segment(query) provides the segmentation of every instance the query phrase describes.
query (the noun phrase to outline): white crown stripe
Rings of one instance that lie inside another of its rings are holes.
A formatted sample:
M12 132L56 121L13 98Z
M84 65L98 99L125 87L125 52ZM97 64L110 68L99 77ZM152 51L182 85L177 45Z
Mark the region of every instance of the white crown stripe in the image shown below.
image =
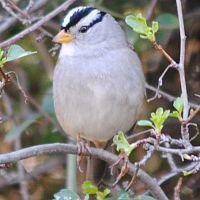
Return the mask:
M88 25L99 17L100 13L100 11L96 9L95 9L86 16L81 19L78 23L85 24L83 25ZM85 7L79 7L72 9L65 17L62 24L62 27L66 27L70 22L70 20L74 13L81 10L87 8Z

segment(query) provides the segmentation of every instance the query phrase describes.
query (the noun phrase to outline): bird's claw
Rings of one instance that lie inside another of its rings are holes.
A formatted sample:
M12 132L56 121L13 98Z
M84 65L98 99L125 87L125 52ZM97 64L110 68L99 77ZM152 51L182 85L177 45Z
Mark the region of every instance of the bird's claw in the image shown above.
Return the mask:
M127 173L128 169L128 165L129 161L127 154L126 155L125 151L121 150L119 155L119 159L113 164L111 166L111 175L113 171L113 168L120 163L120 161L124 160L122 161L124 162L119 175L118 176L116 180L113 184L113 186L115 186L123 176Z
M84 156L88 151L91 155L91 152L87 143L85 140L79 137L78 138L77 144L78 148L78 152L77 161L78 168L81 173L83 173L83 169L82 171L80 164L83 159Z

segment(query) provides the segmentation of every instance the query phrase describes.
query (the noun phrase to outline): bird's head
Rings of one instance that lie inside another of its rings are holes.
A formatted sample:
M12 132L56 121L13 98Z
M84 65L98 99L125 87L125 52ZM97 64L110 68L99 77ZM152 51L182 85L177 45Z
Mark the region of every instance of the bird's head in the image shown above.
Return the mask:
M53 41L55 42L64 44L69 43L74 43L82 45L92 45L110 42L111 43L117 43L118 40L120 40L120 44L124 42L124 34L119 25L114 19L114 18L105 12L104 12L92 7L77 7L68 12L68 13L65 17L62 23L60 32L54 37Z

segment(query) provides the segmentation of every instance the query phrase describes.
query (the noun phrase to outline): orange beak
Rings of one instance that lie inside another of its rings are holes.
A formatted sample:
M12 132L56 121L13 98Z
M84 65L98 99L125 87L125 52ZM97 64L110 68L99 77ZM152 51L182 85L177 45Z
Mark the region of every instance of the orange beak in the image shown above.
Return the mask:
M67 43L75 39L73 36L68 33L65 32L65 30L61 30L53 39L53 42L60 43Z

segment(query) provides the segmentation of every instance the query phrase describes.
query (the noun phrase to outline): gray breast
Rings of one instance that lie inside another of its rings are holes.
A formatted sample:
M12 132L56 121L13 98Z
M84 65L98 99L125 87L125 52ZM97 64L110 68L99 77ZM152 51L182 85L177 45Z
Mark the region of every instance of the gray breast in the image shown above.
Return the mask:
M94 141L107 141L120 130L124 131L128 131L135 122L142 104L144 96L144 79L140 62L136 54L127 48L114 50L102 56L86 58L71 57L61 58L57 64L54 75L53 91L55 108L57 117L64 131L74 137L79 133L86 139Z

